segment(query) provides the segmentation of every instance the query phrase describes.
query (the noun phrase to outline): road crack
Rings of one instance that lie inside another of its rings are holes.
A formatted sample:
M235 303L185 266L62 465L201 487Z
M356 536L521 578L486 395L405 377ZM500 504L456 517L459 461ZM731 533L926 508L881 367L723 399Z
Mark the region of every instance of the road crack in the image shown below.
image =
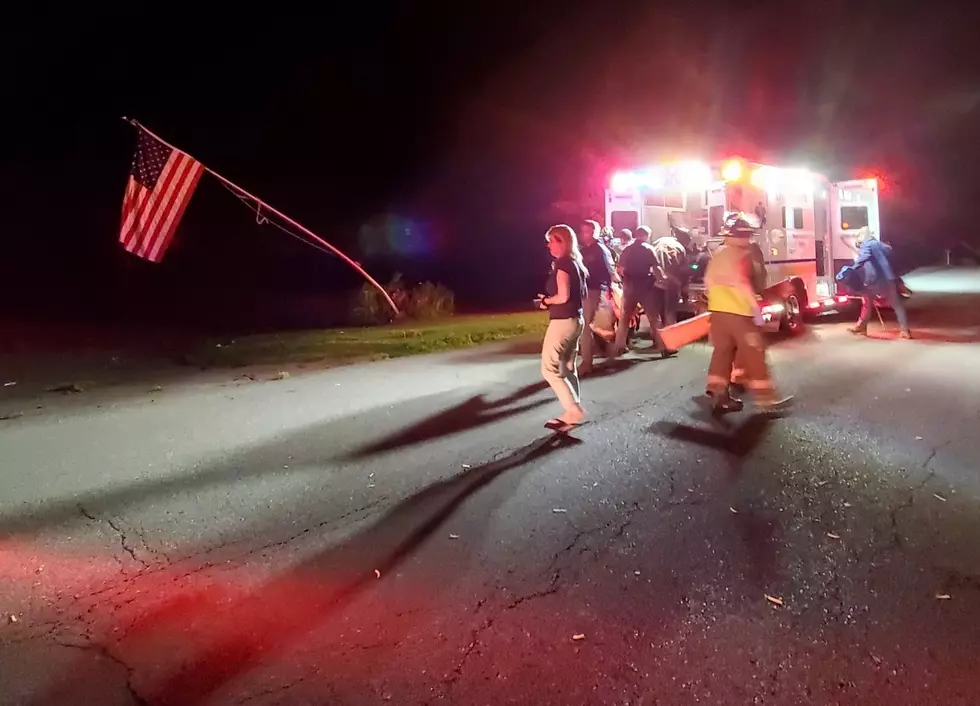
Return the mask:
M125 684L127 690L133 701L140 706L150 706L150 702L137 691L133 683L136 670L120 657L116 655L105 645L89 641L85 645L71 642L57 641L55 644L62 647L94 652L123 669L126 675Z
M921 482L911 489L905 501L890 510L890 518L892 537L892 545L899 549L904 548L904 541L899 530L899 513L911 507L914 503L915 494L922 490L932 479L936 475L935 471L930 470ZM924 469L936 453L940 447L936 448L923 465Z
M120 540L120 544L122 548L133 560L141 565L143 569L149 568L150 564L137 555L136 548L131 545L126 531L115 521L109 515L105 518L107 523L118 535Z
M449 692L462 676L466 664L469 658L479 644L481 635L493 626L495 619L492 617L488 617L472 632L470 641L462 650L462 657L444 682L446 688Z
M345 520L365 513L388 501L387 495L374 500L363 506L351 510L338 517L317 523L283 539L274 541L225 557L228 561L232 560L241 561L261 553L285 547L301 539L324 529L333 530L343 528ZM209 548L205 551L174 561L169 566L157 567L157 571L165 569L174 569L179 565L187 565L196 562L200 563L173 576L173 581L178 582L206 571L225 561L214 561L207 559L218 553L229 549L235 544L223 544Z
M166 552L160 549L153 548L148 542L146 536L146 530L141 523L138 527L134 527L133 530L139 539L144 551L148 554L162 559L165 564L170 564L170 559Z
M611 529L609 539L614 540L622 537L633 520L634 516L641 508L638 503L634 503L625 510L625 515L585 530L578 530L568 544L554 554L547 570L551 575L545 587L514 598L500 608L497 616L489 615L472 631L470 640L461 650L462 656L451 673L443 682L447 692L452 690L455 685L461 678L469 659L479 646L483 635L493 627L500 616L529 602L557 594L564 585L563 567L560 565L564 558L574 551L586 538ZM480 612L490 599L485 598L478 601L473 611L474 614ZM578 556L590 550L588 546L580 548ZM497 585L494 590L506 590L504 587Z
M546 588L518 597L505 606L503 610L506 611L511 610L529 601L556 594L560 590L561 574L560 569L553 574Z
M150 568L150 564L137 555L136 548L132 546L128 535L125 529L110 516L106 514L104 522L117 533L122 550L141 566L141 571ZM79 512L86 518L94 522L99 522L99 519L87 510L82 504L77 504ZM145 539L143 544L145 547Z

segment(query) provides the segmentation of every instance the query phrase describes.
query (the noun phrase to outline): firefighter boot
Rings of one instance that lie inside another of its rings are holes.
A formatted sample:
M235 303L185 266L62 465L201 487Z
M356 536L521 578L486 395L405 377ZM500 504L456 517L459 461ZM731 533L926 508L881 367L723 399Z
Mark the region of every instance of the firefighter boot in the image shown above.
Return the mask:
M759 412L766 413L783 411L791 402L794 398L789 395L780 395L773 389L757 392L754 399L755 406Z
M739 399L732 397L728 387L721 390L706 389L706 393L711 401L712 413L719 415L741 411L743 408L743 402Z
M852 333L852 334L866 336L867 334L868 326L866 322L859 322L853 326L848 328L848 331Z

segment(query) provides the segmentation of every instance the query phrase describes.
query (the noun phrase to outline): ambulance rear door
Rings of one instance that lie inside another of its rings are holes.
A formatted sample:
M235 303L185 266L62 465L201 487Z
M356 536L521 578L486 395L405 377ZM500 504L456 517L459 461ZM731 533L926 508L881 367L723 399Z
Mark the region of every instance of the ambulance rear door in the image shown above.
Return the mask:
M855 241L862 231L877 239L881 239L878 190L877 180L872 179L863 179L837 182L832 184L830 204L830 245L834 274L840 271L841 267L853 262L857 251Z
M605 202L605 224L612 228L615 235L625 227L634 232L641 223L640 219L643 205L642 195L638 189L631 189L619 191L607 188Z

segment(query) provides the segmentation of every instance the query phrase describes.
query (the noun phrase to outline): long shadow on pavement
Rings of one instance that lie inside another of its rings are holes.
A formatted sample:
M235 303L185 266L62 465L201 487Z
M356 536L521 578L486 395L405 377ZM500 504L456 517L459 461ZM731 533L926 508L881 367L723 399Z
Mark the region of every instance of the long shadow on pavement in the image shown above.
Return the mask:
M326 457L343 460L346 455L344 449L334 454L336 445L343 443L349 426L330 432L336 422L320 423L290 431L288 436L259 443L191 471L164 476L129 480L68 497L47 498L37 504L0 512L0 535L32 533L52 525L85 519L89 515L117 512L130 505L171 498L179 493L200 492L260 476L289 475L309 464L322 464ZM466 430L467 426L443 411L436 416L452 425L449 431L427 420L363 449L351 451L348 459L364 458L383 451L404 448L415 443ZM854 392L870 382L877 361L852 362L854 367L837 375L831 380L823 376L816 382L825 398L832 400ZM610 360L600 365L585 379L586 383L647 362L641 358ZM510 411L494 402L491 414L468 419L469 425L485 425L521 410ZM513 393L505 399L520 399L546 387L543 381ZM727 441L710 433L687 441L714 440L723 450L726 443L737 449L739 441ZM685 430L680 429L673 432L684 439ZM697 437L699 429L686 430ZM291 470L282 469L285 462L289 463ZM348 421L360 425L362 420ZM453 414L460 413L454 406Z
M175 648L174 641L195 652L176 662L186 666L178 672L166 675L142 696L147 703L191 705L205 702L226 683L278 653L316 628L322 621L348 605L370 585L387 576L443 525L469 496L504 473L558 450L583 443L571 436L554 434L542 437L504 457L466 471L446 481L437 483L402 501L375 524L340 545L317 554L245 596L230 599L215 589L197 596L181 593L161 606L142 615L120 639L105 647L129 662L154 662L154 650ZM33 702L34 706L70 703L78 685L63 682Z
M501 360L518 356L531 356L540 355L542 347L542 340L540 336L525 338L518 338L498 346L492 346L480 347L470 352L462 352L451 359L454 363L467 364L486 362L497 362Z
M747 458L765 438L775 418L769 415L754 413L739 422L711 420L707 411L699 411L694 418L702 418L706 426L702 427L660 421L653 425L651 430L668 438L718 450L726 454L730 470L735 474L741 469ZM754 582L763 587L773 576L777 566L778 548L775 536L779 528L779 516L751 511L736 513L735 522L748 559L748 570Z
M516 406L512 405L547 388L548 383L542 381L522 387L506 397L492 401L486 400L483 394L474 396L457 405L445 409L392 435L363 447L346 456L346 460L357 460L411 446L477 428L522 413L551 402L547 399ZM619 359L606 362L595 367L585 380L592 380L619 373L643 361L635 359Z
M762 414L751 414L740 423L724 422L713 422L708 419L708 413L698 414L710 427L704 427L661 421L652 425L651 430L668 438L711 448L721 451L741 462L756 448L763 439L774 420L773 416Z
M47 498L37 504L0 512L0 535L33 533L49 526L114 512L133 504L171 498L179 493L196 492L239 482L250 477L288 475L309 464L322 464L327 457L336 460L356 460L489 424L551 402L545 399L514 407L509 405L546 388L547 384L543 381L523 387L500 401L485 402L482 394L358 451L336 451L337 446L347 443L343 437L352 424L360 424L363 420L342 419L291 430L287 436L256 444L189 472L127 481L62 498ZM639 361L617 361L597 369L590 378L618 372ZM283 469L287 462L292 470Z
M366 446L348 455L347 460L356 460L406 447L480 427L530 410L545 404L547 400L534 401L521 405L511 406L523 399L531 396L547 387L547 383L541 382L528 385L501 399L490 401L482 394L473 396L459 404L447 408L390 436Z

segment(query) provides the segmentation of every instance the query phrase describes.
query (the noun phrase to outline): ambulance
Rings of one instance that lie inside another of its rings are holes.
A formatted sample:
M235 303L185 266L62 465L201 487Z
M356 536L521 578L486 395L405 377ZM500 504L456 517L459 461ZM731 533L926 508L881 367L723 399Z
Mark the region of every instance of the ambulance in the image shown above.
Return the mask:
M722 242L716 237L726 212L739 210L755 214L762 223L754 239L765 253L769 280L764 310L772 327L792 331L801 328L804 315L831 312L851 301L845 291L838 292L834 276L841 267L852 262L856 253L855 240L862 232L880 238L878 183L874 178L834 182L807 169L766 165L738 158L713 164L690 161L656 165L636 171L616 173L605 193L605 223L615 231L647 225L652 231L651 240L671 234L672 227L682 227L692 234L692 241L707 255ZM704 309L704 289L696 273L680 304L680 310L695 314Z

